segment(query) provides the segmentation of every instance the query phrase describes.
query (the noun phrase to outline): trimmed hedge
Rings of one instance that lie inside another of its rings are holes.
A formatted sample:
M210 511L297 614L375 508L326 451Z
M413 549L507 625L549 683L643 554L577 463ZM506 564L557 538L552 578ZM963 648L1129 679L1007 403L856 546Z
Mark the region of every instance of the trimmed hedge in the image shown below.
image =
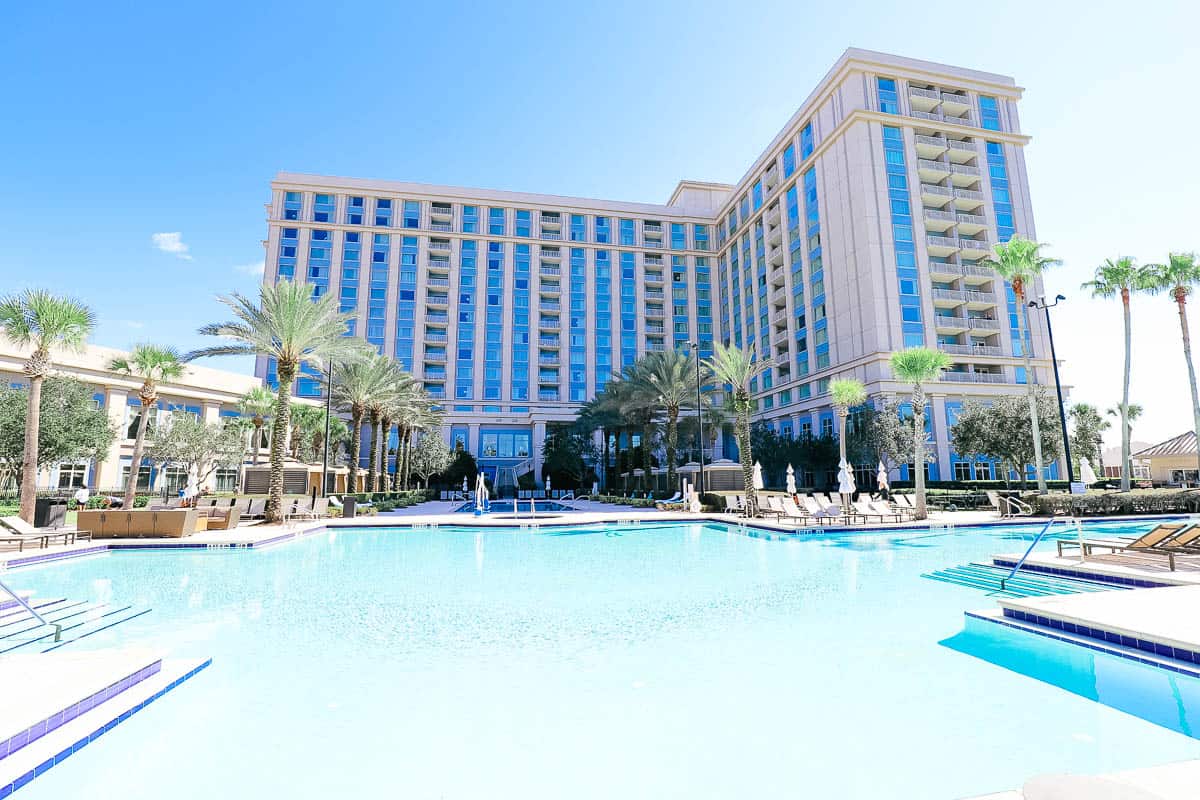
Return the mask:
M1082 495L1073 495L1065 493L1053 493L1045 495L1027 494L1021 498L1033 506L1040 515L1098 516L1173 513L1200 513L1200 489L1149 489L1126 492L1092 492Z
M587 498L596 502L611 504L625 505L637 508L655 508L658 501L650 498L630 498L608 495L593 495Z

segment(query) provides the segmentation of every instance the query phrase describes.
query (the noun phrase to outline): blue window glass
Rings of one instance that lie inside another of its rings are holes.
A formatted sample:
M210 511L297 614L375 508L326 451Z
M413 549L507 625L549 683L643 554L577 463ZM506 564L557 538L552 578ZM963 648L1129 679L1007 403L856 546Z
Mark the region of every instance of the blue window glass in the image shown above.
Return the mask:
M877 92L880 112L891 114L900 114L899 107L897 85L895 79L881 77L877 77Z
M611 238L610 225L610 218L597 216L594 221L595 229L595 241L598 243L610 243Z
M531 211L524 209L518 209L515 213L515 236L520 237L530 237L532 229Z
M785 149L783 153L783 173L785 178L789 177L794 173L796 166L796 152L794 144L789 144Z
M462 219L462 232L467 233L478 233L479 215L478 206L472 206L464 205Z
M570 218L570 226L569 237L570 241L586 241L586 218L584 215L572 214Z
M686 249L686 230L685 225L678 223L671 223L670 228L670 245L672 250L681 250Z
M990 96L980 95L978 99L980 110L981 127L988 130L1000 131L1001 127L999 106L996 98Z
M488 231L489 235L504 235L506 231L505 209L501 208L495 208L493 207L488 209Z
M812 123L810 122L805 125L800 134L801 154L801 160L807 159L812 153L814 149L814 141Z

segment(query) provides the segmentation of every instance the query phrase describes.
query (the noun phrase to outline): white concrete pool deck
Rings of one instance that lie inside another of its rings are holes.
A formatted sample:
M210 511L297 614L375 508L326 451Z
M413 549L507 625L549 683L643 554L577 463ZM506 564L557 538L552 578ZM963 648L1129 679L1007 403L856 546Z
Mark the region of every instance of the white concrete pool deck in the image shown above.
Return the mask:
M1021 789L979 796L963 800L1194 800L1200 793L1197 789L1200 784L1200 760L1190 760L1094 776L1070 775L1042 775L1029 780Z

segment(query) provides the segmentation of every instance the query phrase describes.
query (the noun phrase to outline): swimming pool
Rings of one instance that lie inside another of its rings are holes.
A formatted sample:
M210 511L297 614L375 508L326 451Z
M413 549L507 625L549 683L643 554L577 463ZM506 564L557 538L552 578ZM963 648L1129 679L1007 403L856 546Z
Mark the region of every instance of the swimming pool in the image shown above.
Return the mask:
M574 507L557 501L543 500L535 500L537 513L575 511ZM514 513L514 500L492 500L490 504L490 514L503 513ZM474 513L475 505L473 501L465 503L456 509L455 513ZM521 500L516 509L517 513L523 513L528 514L530 509L530 500Z
M1034 657L1014 664L1009 629L964 631L963 611L994 605L981 591L919 578L929 570L1024 548L1034 530L1023 528L858 533L779 541L750 538L723 524L543 528L540 533L448 527L432 530L335 530L263 551L151 551L111 555L8 573L6 581L45 595L124 600L154 611L81 644L145 641L180 654L214 657L213 667L19 791L28 800L83 796L186 800L227 797L824 798L952 798L1015 787L1036 772L1122 769L1200 756L1200 741L1095 700L1091 695L1177 692L1185 718L1198 682L1181 676L1146 688L1156 672L1054 641L1030 636ZM1030 667L1066 659L1075 676L1066 690Z

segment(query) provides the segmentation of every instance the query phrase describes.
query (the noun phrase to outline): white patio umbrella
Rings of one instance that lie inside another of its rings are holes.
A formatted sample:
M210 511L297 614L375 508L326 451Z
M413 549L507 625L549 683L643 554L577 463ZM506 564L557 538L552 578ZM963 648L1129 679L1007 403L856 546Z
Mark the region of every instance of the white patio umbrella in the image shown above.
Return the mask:
M462 490L464 494L468 491L468 478L464 475L463 481L463 485Z
M796 486L793 466L789 463L787 467L786 476L786 490L789 495L796 495Z
M1096 483L1098 479L1096 474L1087 458L1081 458L1080 463L1080 476L1083 483L1089 485Z
M184 492L184 497L189 500L196 497L199 493L198 478L198 469L196 465L192 465L189 469L188 474L188 480Z
M843 460L839 465L839 471L838 475L839 487L838 492L845 497L847 503L850 496L854 494L857 490L854 479L852 470L847 462Z
M881 492L890 490L888 472L883 462L881 460L878 465L877 478L878 487Z
M551 478L548 474L545 480L545 490L549 496L551 490Z
M756 461L753 470L753 488L757 491L762 491L765 487L762 474L762 468L760 463Z

